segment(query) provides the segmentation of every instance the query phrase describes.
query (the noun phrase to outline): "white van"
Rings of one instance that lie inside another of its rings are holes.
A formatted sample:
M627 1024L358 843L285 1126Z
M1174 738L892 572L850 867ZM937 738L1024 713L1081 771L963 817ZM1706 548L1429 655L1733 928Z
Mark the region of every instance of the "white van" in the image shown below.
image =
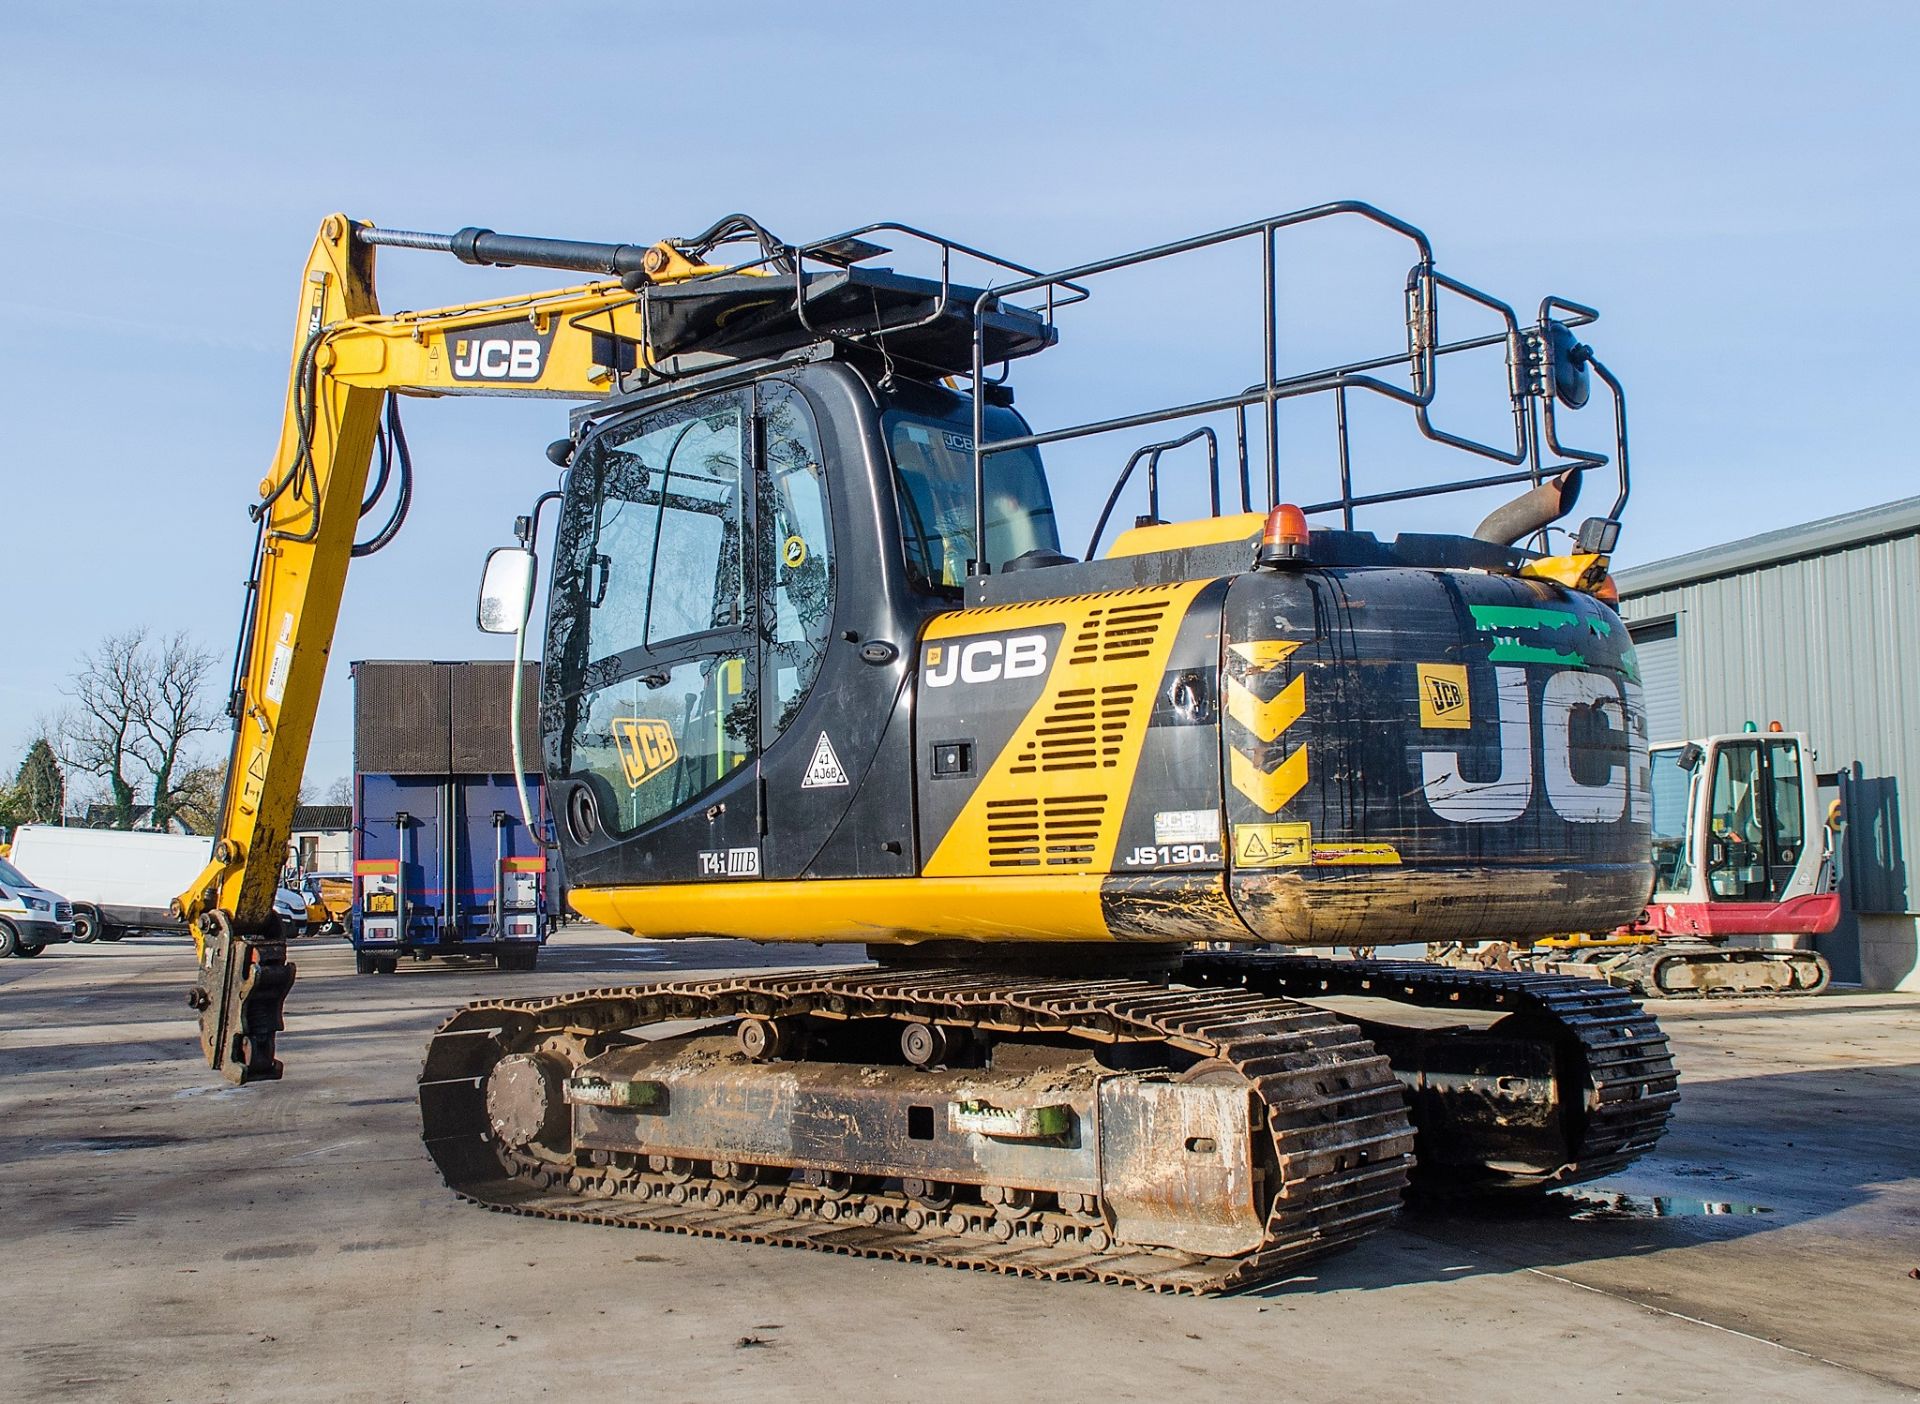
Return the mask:
M209 863L212 841L210 837L24 824L15 831L10 862L38 882L52 886L72 900L75 941L114 940L132 930L184 930L183 924L169 916L169 904L192 885Z
M47 945L71 940L74 932L73 908L65 898L36 886L6 860L0 858L0 956L35 956Z

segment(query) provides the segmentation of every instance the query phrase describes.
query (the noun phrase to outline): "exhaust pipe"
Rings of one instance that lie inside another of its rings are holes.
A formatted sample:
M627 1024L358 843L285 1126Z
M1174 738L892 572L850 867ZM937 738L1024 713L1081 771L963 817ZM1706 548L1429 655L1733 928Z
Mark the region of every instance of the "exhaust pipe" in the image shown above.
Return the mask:
M1502 546L1511 546L1527 536L1562 518L1571 510L1579 495L1582 473L1575 469L1569 470L1534 487L1524 494L1498 508L1484 519L1473 533L1475 539Z

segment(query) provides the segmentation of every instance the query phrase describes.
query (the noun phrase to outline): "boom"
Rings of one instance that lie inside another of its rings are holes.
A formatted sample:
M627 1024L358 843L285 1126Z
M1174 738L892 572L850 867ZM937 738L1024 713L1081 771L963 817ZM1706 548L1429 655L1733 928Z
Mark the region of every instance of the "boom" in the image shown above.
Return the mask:
M379 547L399 524L399 510L372 542L356 546L355 533L373 503L364 501L384 409L403 475L409 471L392 396L496 395L594 399L613 389L620 369L645 361L635 287L722 271L690 259L670 240L649 247L521 238L470 229L449 237L378 230L336 214L324 219L305 268L282 429L272 466L250 511L259 528L229 700L235 731L211 862L175 904L194 932L201 973L193 994L208 1062L236 1082L280 1075L272 1051L283 999L295 972L274 929L272 906L347 574L353 558ZM471 263L537 265L622 275L552 290L418 312L381 315L374 284L374 248L380 244L445 250Z

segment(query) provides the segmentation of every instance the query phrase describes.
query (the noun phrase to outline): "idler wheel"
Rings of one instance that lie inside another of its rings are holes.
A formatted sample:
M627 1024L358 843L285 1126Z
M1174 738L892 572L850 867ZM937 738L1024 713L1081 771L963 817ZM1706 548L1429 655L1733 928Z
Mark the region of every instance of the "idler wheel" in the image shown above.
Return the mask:
M564 1093L567 1068L562 1060L546 1053L513 1054L502 1059L487 1078L485 1095L486 1107L493 1134L505 1145L518 1149L540 1144L561 1148L567 1141L570 1119Z

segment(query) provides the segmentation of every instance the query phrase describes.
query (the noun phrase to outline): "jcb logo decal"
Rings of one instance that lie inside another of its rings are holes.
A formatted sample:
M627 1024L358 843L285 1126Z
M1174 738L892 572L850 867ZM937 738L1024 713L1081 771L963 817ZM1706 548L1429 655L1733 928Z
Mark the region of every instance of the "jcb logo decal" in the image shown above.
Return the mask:
M619 718L612 721L611 728L629 788L637 788L644 782L670 768L678 759L678 749L670 724L663 720L640 718Z
M945 687L957 682L975 684L1037 676L1046 673L1048 664L1048 640L1043 634L1026 634L967 642L929 645L925 653L923 678L929 687Z
M511 327L491 327L447 337L450 373L455 381L537 381L544 371L546 355L551 343L551 332L539 333L529 324L522 323Z
M1471 711L1466 666L1457 664L1419 664L1417 668L1421 725L1426 728L1445 729L1471 729Z

